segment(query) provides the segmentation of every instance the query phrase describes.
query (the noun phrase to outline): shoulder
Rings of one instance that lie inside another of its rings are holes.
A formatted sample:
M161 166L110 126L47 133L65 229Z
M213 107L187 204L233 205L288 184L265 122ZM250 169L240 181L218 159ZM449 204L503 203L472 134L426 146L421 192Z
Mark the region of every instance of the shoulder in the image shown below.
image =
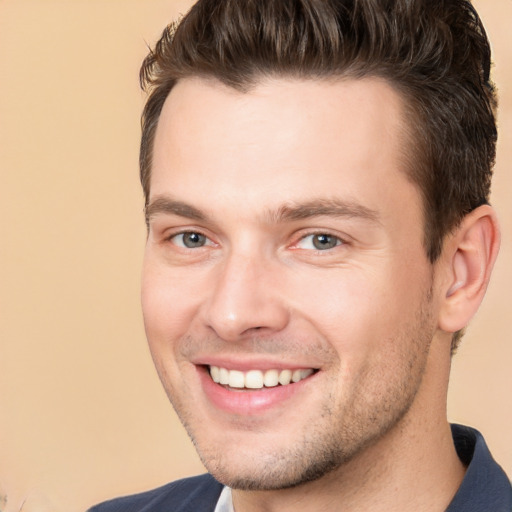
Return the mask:
M207 474L172 482L161 487L142 493L114 499L89 508L88 512L152 512L169 511L178 512L182 511L213 512L223 486L210 475Z

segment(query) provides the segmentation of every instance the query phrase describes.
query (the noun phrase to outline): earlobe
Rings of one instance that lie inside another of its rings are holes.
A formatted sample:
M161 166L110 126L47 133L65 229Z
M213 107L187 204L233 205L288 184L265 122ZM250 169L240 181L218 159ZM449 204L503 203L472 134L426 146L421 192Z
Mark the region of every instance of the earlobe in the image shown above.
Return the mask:
M499 227L495 212L489 205L483 205L473 211L465 217L456 232L446 241L444 250L448 253L443 255L444 264L447 271L445 291L442 295L442 304L440 310L439 327L446 332L456 332L465 327L476 312L485 294L493 266L498 253L500 240Z

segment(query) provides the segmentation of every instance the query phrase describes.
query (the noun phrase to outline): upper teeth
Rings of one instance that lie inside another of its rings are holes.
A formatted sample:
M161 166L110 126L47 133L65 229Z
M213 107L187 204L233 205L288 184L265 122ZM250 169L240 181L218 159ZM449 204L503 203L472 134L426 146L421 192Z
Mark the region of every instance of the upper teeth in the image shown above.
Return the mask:
M286 369L282 370L272 369L264 372L259 370L252 370L245 372L237 370L229 370L225 368L214 366L210 366L210 374L214 382L234 388L239 388L260 389L264 387L274 387L279 384L284 385L290 384L291 382L296 383L312 374L314 369L298 369L294 370Z

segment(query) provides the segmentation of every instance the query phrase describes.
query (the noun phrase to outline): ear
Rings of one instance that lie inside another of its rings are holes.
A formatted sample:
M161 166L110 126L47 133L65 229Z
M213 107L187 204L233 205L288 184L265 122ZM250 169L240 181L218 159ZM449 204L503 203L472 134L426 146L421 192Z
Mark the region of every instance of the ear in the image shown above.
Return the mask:
M500 235L498 223L494 210L487 204L479 207L466 216L454 234L446 240L441 259L443 267L443 283L440 296L441 302L440 306L439 327L444 331L454 333L464 328L469 322L478 309L485 294L493 266L499 250L500 240Z

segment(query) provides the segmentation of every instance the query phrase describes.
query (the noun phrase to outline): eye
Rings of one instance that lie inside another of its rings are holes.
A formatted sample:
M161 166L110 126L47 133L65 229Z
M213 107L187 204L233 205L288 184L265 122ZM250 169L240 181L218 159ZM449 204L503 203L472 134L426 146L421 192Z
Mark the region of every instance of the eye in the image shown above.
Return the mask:
M298 242L297 247L302 249L306 249L325 250L331 249L343 243L339 237L332 235L324 233L318 233L305 236Z
M189 249L200 248L205 246L212 245L212 242L204 235L200 233L190 231L192 232L184 232L173 235L170 239L177 246Z

